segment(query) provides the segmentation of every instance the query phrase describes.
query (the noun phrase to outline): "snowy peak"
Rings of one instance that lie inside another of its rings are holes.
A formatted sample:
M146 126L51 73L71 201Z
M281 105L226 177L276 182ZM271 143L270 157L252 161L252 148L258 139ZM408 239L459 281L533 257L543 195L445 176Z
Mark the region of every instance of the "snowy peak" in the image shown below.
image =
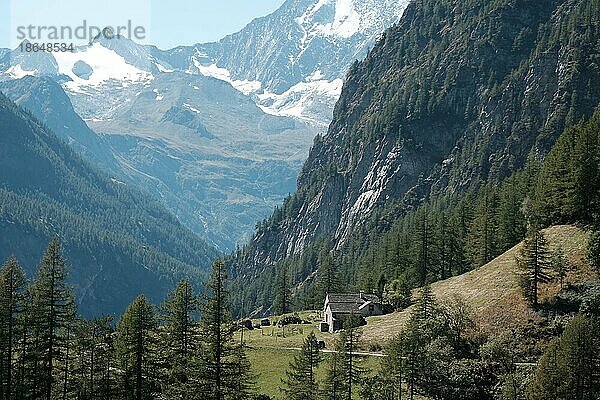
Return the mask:
M362 15L356 11L354 1L352 0L320 0L311 7L301 16L295 19L300 26L307 31L317 32L325 36L338 36L344 38L349 38L360 32L368 30L370 23L367 15Z
M148 49L125 38L105 39L97 39L90 44L78 47L71 51L61 51L50 53L42 51L32 52L22 51L20 46L3 57L3 61L0 65L0 71L5 79L19 79L29 75L55 77L58 81L63 82L66 89L75 92L80 92L113 81L118 81L122 85L149 81L158 70Z
M65 84L66 88L73 91L78 91L88 86L97 86L112 80L131 83L150 80L153 77L151 73L141 69L128 62L123 56L99 43L95 42L88 46L75 52L56 53L54 56L58 64L59 73L69 77L70 81Z
M206 75L225 80L248 94L255 94L259 105L269 113L299 117L326 125L331 119L333 107L340 93L341 83L353 61L364 57L385 29L393 25L399 20L410 0L288 0L273 14L255 20L242 30L215 43L196 45L193 49L177 48L168 55L181 62L183 53L188 53L190 69Z

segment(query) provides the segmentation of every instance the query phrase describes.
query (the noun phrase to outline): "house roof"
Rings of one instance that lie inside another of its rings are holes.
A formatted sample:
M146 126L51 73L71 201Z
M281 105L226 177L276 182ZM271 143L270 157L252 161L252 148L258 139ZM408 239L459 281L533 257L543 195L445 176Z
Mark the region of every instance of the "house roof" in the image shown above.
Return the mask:
M368 304L379 303L379 297L373 294L362 294L359 293L355 294L329 294L327 295L325 307L329 307L332 313L345 314L350 314L358 311Z
M329 303L353 303L362 304L368 301L375 303L379 303L379 299L377 295L373 294L358 293L348 294L332 294L334 293L326 295Z
M348 303L329 303L328 306L331 310L332 314L333 313L351 314L357 312L359 309L359 305L360 304L347 302Z

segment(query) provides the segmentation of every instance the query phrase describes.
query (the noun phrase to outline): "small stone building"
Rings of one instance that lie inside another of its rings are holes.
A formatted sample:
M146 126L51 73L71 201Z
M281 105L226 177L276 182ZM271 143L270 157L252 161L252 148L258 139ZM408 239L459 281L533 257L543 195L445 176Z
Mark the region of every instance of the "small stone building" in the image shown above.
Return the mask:
M324 306L324 320L319 327L323 331L335 332L342 329L345 319L352 315L364 317L379 315L383 315L383 308L380 300L378 296L374 294L366 294L362 292L355 294L327 294Z

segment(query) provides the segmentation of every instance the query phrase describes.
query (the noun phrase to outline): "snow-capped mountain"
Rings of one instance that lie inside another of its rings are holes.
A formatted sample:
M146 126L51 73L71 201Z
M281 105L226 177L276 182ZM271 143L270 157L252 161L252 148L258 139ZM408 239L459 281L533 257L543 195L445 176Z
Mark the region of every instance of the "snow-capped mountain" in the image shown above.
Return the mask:
M235 87L249 94L254 94L257 102L266 112L309 119L327 125L330 121L332 111L341 91L344 77L351 63L365 56L380 34L399 20L410 0L288 0L277 11L265 17L256 19L239 32L228 36L216 43L202 44L190 47L180 47L166 52L166 56L171 64L181 69L200 73L228 81Z
M99 161L114 177L138 184L161 200L183 223L222 249L230 249L249 238L256 222L267 216L296 186L296 178L316 134L324 133L342 88L345 73L354 60L363 57L381 32L400 18L408 0L288 0L274 13L255 20L242 30L215 43L201 44L164 51L123 38L109 39L102 36L72 52L23 52L17 50L0 52L0 81L22 79L23 83L11 86L11 98L17 100L34 88L44 99L25 103L37 117L56 129L61 129L61 123L46 110L61 109L52 102L65 103L63 96L51 94L57 90L37 90L48 85L24 77L48 77L61 86L68 96L74 110L102 140L98 142L110 153ZM75 148L90 148L90 143L74 143L69 134L59 135L68 139Z
M100 38L89 45L77 48L75 52L55 53L20 53L17 49L4 57L0 89L47 124L84 156L99 164L117 179L137 184L161 200L183 223L221 249L230 250L250 236L256 222L268 215L285 196L294 191L297 174L317 131L316 127L299 120L265 113L252 99L225 81L201 74L177 70L153 54L158 49L139 45L125 38L110 40ZM81 124L92 129L102 140L91 141ZM71 105L77 114L75 119L68 111Z

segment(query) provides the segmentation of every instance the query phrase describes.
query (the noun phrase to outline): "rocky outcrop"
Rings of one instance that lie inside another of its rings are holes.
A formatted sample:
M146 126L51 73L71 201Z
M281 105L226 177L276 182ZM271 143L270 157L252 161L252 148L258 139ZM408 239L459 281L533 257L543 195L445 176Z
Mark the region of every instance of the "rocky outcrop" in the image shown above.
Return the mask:
M366 59L351 68L327 135L317 138L298 180L298 191L260 227L250 244L235 256L233 262L240 276L252 277L289 256L302 254L312 245L325 239L332 249L341 249L352 232L375 220L369 229L386 230L386 224L433 192L459 192L475 187L485 181L499 181L524 165L529 157L542 159L565 126L591 114L600 101L600 49L596 46L600 36L599 5L595 2L564 0L537 2L518 0L481 1L429 0L411 3L398 25L387 31Z

